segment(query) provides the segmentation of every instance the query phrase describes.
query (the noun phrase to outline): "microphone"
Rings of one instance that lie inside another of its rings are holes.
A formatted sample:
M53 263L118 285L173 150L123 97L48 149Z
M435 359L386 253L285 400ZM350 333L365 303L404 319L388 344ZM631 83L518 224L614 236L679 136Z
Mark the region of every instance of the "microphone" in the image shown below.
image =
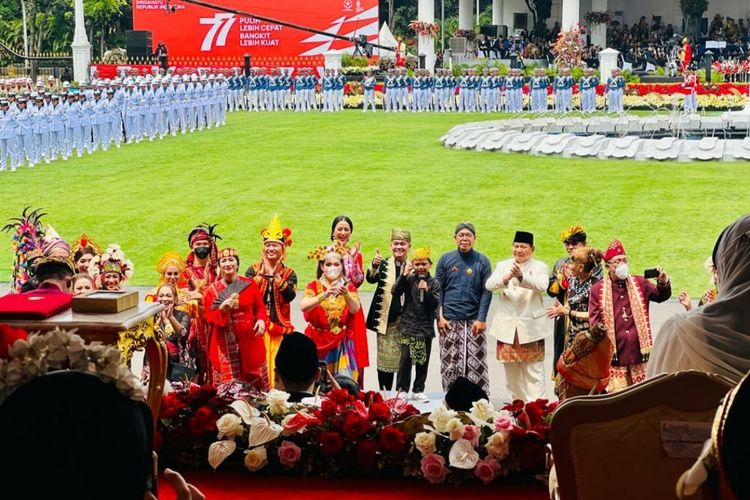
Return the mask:
M422 303L424 302L424 289L420 288L419 291L419 302ZM420 284L423 280L420 279Z

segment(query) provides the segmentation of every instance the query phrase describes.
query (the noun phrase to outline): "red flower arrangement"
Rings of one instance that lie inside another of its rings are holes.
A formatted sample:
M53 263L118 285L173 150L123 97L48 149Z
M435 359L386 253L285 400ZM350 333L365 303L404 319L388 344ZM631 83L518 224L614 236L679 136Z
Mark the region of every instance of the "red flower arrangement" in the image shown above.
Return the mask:
M252 472L284 470L309 475L329 476L371 474L418 476L433 483L479 480L487 484L513 471L535 474L544 473L549 419L556 405L540 400L527 403L516 401L496 412L487 401L477 402L470 413L454 412L441 407L430 415L421 415L413 406L398 398L384 400L377 392L360 392L356 397L343 390L334 390L327 394L319 407L288 403L288 395L278 390L265 395L247 393L240 387L214 389L178 383L177 390L163 397L156 440L161 443L160 458L166 464L177 462L204 468L207 460L214 469L224 462L236 468L244 467Z

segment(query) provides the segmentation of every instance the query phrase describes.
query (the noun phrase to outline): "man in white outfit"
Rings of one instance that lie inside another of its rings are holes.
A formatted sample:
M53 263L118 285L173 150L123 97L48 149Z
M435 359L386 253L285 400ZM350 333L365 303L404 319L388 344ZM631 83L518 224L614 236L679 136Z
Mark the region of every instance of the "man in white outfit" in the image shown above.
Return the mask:
M544 314L543 297L548 284L548 266L542 262L532 259L534 248L534 239L533 234L519 230L515 236L513 246L513 257L498 263L495 270L486 282L486 288L491 291L500 290L498 308L491 322L489 331L497 340L497 358L504 366L508 396L513 400L533 401L544 396L545 392L544 375L544 338L552 334L551 324Z

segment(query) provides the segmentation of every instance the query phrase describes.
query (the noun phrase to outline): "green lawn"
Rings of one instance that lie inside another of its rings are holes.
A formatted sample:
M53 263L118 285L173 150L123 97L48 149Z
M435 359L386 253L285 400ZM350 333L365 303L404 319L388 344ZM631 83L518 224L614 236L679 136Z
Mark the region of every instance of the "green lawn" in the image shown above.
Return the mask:
M525 229L537 234L537 257L550 264L564 252L558 237L560 230L574 223L583 223L594 245L605 247L614 236L620 238L631 257L631 268L636 271L662 264L672 274L675 287L699 294L709 283L703 264L722 228L750 209L750 175L746 163L651 163L563 159L450 150L443 147L438 138L454 124L489 118L485 115L447 114L366 114L349 110L342 114L259 113L230 115L228 127L137 145L31 169L0 173L0 221L19 215L24 206L44 207L48 221L63 237L73 239L86 230L99 244L119 243L135 264L134 284L144 285L156 282L155 261L167 249L187 253L186 234L195 224L205 221L219 224L217 231L224 237L222 244L239 248L243 268L260 255L259 231L276 212L292 228L294 242L288 257L303 283L312 278L314 265L305 259L312 246L327 243L331 219L341 213L349 215L355 223L354 240L362 240L365 259L369 259L376 247L386 251L391 226L411 229L415 245L430 245L435 256L453 247L452 232L457 221L471 220L478 229L477 248L496 262L509 256L514 230ZM0 281L8 281L12 262L10 237L0 236Z

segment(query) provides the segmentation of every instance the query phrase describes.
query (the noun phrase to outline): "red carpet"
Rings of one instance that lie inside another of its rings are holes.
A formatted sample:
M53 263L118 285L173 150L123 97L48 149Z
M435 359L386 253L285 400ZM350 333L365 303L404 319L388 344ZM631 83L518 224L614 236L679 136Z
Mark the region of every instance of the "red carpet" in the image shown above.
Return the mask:
M454 500L464 498L475 500L500 498L530 500L541 500L549 498L545 485L540 482L521 484L517 483L511 484L500 482L487 486L477 481L467 482L457 487L445 484L433 485L421 480L395 479L391 480L306 478L286 476L262 477L236 472L185 471L183 476L203 492L208 500L267 500L324 500L354 498L358 500L413 500L421 498ZM175 494L171 487L161 480L160 500L175 500Z

